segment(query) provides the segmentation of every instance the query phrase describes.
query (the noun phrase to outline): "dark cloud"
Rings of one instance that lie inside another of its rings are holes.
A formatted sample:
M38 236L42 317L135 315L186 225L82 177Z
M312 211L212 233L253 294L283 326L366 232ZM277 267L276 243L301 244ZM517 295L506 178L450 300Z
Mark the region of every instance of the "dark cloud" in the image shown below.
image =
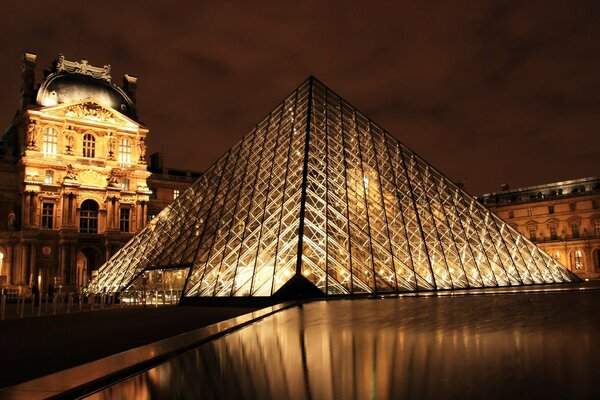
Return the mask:
M464 181L474 194L495 190L499 184L528 185L599 174L597 150L600 146L600 54L596 49L600 34L600 3L596 1L466 1L379 2L201 2L185 1L169 4L161 1L84 3L67 0L50 5L20 1L5 7L6 20L2 27L0 67L3 91L0 115L7 125L14 113L19 89L20 59L24 50L37 52L41 72L60 51L70 58L87 57L92 65L112 64L114 81L120 83L123 72L139 76L138 103L140 118L150 127L149 150L165 152L168 165L201 170L210 165L311 73L449 176Z

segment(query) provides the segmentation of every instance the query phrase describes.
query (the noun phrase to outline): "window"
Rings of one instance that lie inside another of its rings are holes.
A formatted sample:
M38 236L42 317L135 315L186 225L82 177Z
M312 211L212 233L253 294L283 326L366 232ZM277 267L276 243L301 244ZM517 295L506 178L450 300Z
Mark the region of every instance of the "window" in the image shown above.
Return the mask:
M554 206L549 206L548 208L549 214L554 214Z
M580 237L579 228L579 222L572 222L571 225L572 233L572 237L574 238L578 238Z
M150 221L153 220L156 216L155 214L148 214L147 218L149 222Z
M57 151L57 141L58 133L56 129L51 127L46 127L43 134L42 152L45 157L50 157L56 155Z
M582 258L582 251L580 250L576 250L571 253L571 265L572 269L576 269L578 270L583 269Z
M95 156L95 138L91 133L90 135L89 133L84 135L83 140L83 157L92 158L96 157Z
M594 220L593 222L594 234L596 237L600 237L600 219L598 220Z
M573 203L569 203L569 207L570 211L576 211L576 204L574 201Z
M129 232L130 226L130 209L128 208L121 208L120 211L120 231L125 232Z
M178 189L174 189L173 194L173 199L177 199L178 198L180 194L180 190Z
M130 164L131 162L131 145L128 139L120 139L119 142L119 162L122 164Z
M561 255L559 251L557 251L553 254L553 258L558 261L560 261L560 255Z
M534 242L537 240L536 230L536 226L534 225L530 225L529 227L528 225L529 236L530 240Z
M557 231L558 225L550 225L549 228L550 232L550 236L551 240L557 240Z
M129 191L130 183L129 179L127 178L125 178L121 185L122 190L125 191Z
M46 170L45 174L44 183L47 184L54 184L54 171L50 170Z
M48 203L44 202L42 205L42 220L41 227L44 229L53 229L54 204L55 203Z
M592 200L592 206L595 210L596 209L600 208L600 200L596 199Z
M80 232L85 233L97 233L98 227L98 212L99 206L95 201L91 200L86 200L81 204L80 215Z
M533 208L529 207L531 208L528 208L528 216L531 216L529 217L533 216Z
M511 210L508 213L508 217L509 219L513 219L514 217L514 212L515 211Z
M149 199L157 199L157 189L155 188L150 188L150 192L151 192L149 196Z

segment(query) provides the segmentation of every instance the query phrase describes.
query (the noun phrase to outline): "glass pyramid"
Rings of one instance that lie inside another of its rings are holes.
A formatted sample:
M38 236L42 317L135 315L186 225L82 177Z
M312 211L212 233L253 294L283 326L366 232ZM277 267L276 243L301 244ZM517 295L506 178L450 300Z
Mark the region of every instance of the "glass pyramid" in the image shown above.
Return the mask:
M392 136L317 80L312 77L305 82L208 169L202 177L165 209L105 264L91 285L91 291L118 291L126 289L146 271L184 269L187 276L182 296L271 296L291 281L308 282L324 295L396 292L574 282L577 277L458 187Z

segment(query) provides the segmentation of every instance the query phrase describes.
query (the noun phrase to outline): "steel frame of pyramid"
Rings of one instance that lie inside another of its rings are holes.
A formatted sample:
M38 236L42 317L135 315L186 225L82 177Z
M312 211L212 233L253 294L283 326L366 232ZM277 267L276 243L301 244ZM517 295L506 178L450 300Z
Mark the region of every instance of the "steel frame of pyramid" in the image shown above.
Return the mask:
M104 265L90 287L92 291L117 291L125 289L147 269L186 269L188 274L182 296L271 296L292 279L309 281L324 295L338 295L523 285L577 281L577 277L458 187L409 149L314 78L310 77L234 146L208 169L205 174L154 219Z

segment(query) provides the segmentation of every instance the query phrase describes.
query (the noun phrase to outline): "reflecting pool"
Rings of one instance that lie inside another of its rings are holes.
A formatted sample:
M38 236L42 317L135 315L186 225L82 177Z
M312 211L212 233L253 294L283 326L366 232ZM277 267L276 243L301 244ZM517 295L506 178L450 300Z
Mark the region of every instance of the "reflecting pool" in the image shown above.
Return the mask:
M219 339L201 346L154 368L129 378L90 396L94 399L161 399L166 398L189 399L203 398L312 399L481 398L599 398L600 390L596 378L600 369L600 292L462 296L414 297L317 301L283 311Z

